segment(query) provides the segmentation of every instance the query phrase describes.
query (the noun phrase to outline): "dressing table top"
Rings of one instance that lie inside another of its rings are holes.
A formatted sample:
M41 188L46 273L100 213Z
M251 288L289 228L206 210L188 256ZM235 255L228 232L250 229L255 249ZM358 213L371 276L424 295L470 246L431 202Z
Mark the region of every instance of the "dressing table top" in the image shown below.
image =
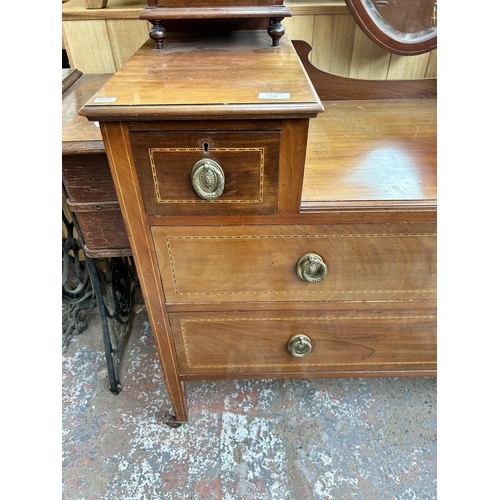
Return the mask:
M93 74L83 75L78 69L62 69L62 154L104 153L105 150L99 125L83 117L78 115L78 111L83 104L110 78L111 74Z
M301 207L302 211L322 212L358 209L410 209L435 211L437 202L437 140L436 99L389 99L380 100L324 101L325 112L310 122Z
M139 50L87 103L79 112L90 119L111 119L142 120L211 118L217 119L255 117L311 117L322 111L323 107L290 41L285 34L278 47L270 47L268 34L264 31L236 31L220 37L213 36L188 42L170 42L161 50L154 49L154 42L150 39Z

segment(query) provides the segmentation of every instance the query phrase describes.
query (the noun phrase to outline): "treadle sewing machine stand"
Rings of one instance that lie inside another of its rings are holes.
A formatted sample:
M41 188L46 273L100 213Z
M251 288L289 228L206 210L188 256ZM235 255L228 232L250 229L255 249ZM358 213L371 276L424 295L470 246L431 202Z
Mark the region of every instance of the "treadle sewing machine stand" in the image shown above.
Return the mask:
M81 284L83 293L79 297L69 299L65 292L66 284L63 278L63 303L76 306L75 311L70 307L71 314L74 318L73 330L80 334L83 329L77 322L78 314L81 304L81 310L90 310L97 306L101 323L104 349L110 387L110 391L114 394L119 394L122 389L119 373L120 358L124 341L129 333L133 314L134 295L137 282L132 268L124 259L117 257L93 258L85 254L85 262L79 262L84 278ZM71 249L75 252L85 251L79 243ZM99 259L105 263L105 270L101 269ZM86 286L87 281L91 286L90 288ZM69 338L68 331L65 340Z
M63 241L63 302L65 309L63 316L63 347L72 334L84 332L86 325L80 318L80 312L97 307L101 323L105 356L111 393L119 394L122 389L119 373L119 365L123 344L129 332L133 315L134 294L137 283L132 263L128 263L126 258L116 256L96 258L88 255L88 250L82 242L84 239L74 212L71 214L73 219L69 221L63 211L63 222L66 226L68 235ZM84 252L84 260L80 261L78 257L79 252ZM67 272L68 268L74 268L75 276ZM77 230L78 238L73 237L73 230ZM103 261L105 269L101 268L99 260Z
M389 376L427 376L436 374L436 140L435 82L368 82L339 78L317 70L307 62L307 48L298 43L303 63L286 34L275 47L264 29L237 29L198 33L188 41L167 40L159 50L150 39L79 111L90 120L98 119L173 409L172 426L189 421L183 382L196 379Z

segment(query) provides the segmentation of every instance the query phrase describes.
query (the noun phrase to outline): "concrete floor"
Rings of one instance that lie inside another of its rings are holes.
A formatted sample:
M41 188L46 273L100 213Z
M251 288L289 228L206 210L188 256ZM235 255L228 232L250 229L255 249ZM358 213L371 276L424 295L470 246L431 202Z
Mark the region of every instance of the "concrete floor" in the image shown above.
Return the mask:
M191 422L175 430L164 424L171 410L146 312L140 302L121 364L122 393L115 396L110 391L103 351L100 322L96 308L87 317L88 329L69 341L62 355L63 500L272 500L340 500L352 498L366 500L424 500L437 498L436 421L436 378L384 378L188 382L186 386Z

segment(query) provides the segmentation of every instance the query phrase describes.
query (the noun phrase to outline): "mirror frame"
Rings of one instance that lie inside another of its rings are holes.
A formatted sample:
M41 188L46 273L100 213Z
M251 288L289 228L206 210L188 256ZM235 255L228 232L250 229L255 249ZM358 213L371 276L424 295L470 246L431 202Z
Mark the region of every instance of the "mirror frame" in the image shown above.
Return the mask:
M358 25L367 36L376 44L386 50L392 53L405 56L422 54L428 52L437 48L437 23L435 30L430 30L429 37L412 41L411 38L403 41L401 38L391 34L390 31L383 28L368 10L363 0L345 0L346 3ZM437 22L437 13L436 15L436 24Z

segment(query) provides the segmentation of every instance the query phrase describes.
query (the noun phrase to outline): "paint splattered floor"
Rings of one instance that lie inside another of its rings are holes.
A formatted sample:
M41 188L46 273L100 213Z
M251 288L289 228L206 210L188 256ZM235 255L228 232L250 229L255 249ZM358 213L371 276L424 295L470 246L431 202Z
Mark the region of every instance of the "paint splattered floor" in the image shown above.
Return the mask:
M121 365L122 392L116 396L110 392L103 352L99 317L95 309L87 318L88 326L83 333L72 338L63 350L62 414L63 442L63 500L313 500L317 499L424 500L436 498L436 378L331 379L187 382L186 386L190 411L190 423L175 430L164 424L171 411L145 309L140 304Z

